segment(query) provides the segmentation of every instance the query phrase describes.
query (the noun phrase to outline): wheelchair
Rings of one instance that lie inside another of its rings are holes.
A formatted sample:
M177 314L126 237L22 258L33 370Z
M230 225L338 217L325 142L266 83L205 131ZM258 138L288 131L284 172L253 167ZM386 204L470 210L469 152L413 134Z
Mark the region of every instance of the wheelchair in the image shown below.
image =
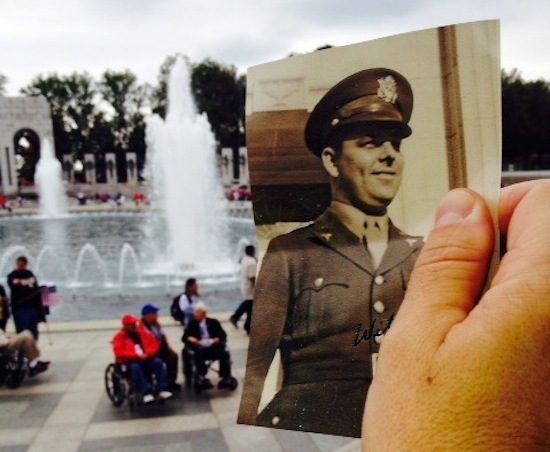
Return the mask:
M0 386L5 384L9 388L14 389L18 388L21 384L25 376L28 372L28 362L23 352L19 350L10 351L5 349L0 349Z
M124 364L114 362L107 365L104 374L104 380L106 392L110 400L115 407L121 407L127 399L130 410L133 411L137 406L144 405L143 396L140 391L135 388L131 378L128 366ZM147 373L146 376L152 389L152 394L156 400L158 394L157 383L154 373ZM158 400L162 403L166 400L160 397Z
M127 372L126 366L118 363L109 363L105 370L104 377L105 389L110 400L115 407L120 407L128 398L130 409L134 408L136 400L130 379Z
M194 360L194 351L190 346L185 345L182 351L182 361L185 384L188 388L193 387L196 394L200 394L203 390L211 389L213 386L207 383L206 384L196 368ZM223 385L218 384L218 389L228 389L233 392L238 386L238 381L235 377L230 376L228 381ZM220 375L219 359L216 359L205 360L207 372L211 370ZM226 346L225 350L229 356L229 362L231 365L231 357L228 349Z

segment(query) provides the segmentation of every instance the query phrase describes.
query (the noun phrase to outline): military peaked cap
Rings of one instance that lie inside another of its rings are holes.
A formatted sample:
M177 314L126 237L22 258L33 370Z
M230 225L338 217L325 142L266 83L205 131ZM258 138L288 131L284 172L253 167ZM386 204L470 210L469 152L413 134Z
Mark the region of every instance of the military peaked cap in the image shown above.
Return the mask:
M409 82L400 74L393 70L384 68L374 68L363 70L351 75L332 87L317 104L308 119L305 129L305 139L307 147L316 155L320 156L330 137L336 130L341 130L343 126L354 125L364 126L366 131L376 134L377 130L389 131L397 138L407 138L412 132L408 124L411 116L413 104L413 94Z

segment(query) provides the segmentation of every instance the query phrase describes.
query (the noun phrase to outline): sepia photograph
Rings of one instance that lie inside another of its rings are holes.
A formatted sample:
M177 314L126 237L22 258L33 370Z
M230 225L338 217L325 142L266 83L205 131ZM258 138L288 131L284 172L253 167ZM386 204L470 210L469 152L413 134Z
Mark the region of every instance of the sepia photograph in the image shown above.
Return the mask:
M247 75L246 127L249 171L258 244L259 272L256 280L246 373L238 423L359 438L366 395L376 370L378 352L406 294L408 282L421 248L433 225L435 211L441 197L451 188L468 187L485 196L494 214L500 189L501 131L499 24L498 20L460 24L413 32L343 47L322 48L314 52L250 68ZM498 262L498 246L493 261Z

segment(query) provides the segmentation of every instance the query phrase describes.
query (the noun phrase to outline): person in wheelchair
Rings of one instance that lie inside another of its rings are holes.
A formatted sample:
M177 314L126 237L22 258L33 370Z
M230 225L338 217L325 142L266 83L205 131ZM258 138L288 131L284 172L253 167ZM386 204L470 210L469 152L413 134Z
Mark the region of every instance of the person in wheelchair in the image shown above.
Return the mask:
M220 379L218 383L218 388L232 388L235 379L231 376L231 366L230 355L226 347L226 342L227 336L219 321L213 318L207 317L207 307L201 302L195 306L194 317L189 323L185 329L182 340L185 345L184 353L188 355L192 355L195 366L195 373L196 383L200 389L208 389L214 387L206 376L208 369L206 361L213 360L219 361L219 373Z
M28 363L28 374L32 377L48 370L50 362L39 360L40 352L37 342L32 333L28 330L24 330L19 333L13 334L8 334L2 329L0 329L0 352L10 352L19 351L23 353Z
M154 375L158 392L158 396L162 399L168 399L173 395L169 388L165 369L163 361L158 357L159 345L157 341L151 333L143 327L138 328L138 323L139 319L130 314L127 314L122 317L122 328L114 337L112 342L113 346L113 351L117 362L128 367L130 379L135 387L143 396L143 403L147 404L153 402L155 398L148 377Z
M158 314L159 308L151 304L147 304L142 307L141 314L142 316L140 325L146 328L155 338L159 344L159 351L158 356L162 359L165 364L170 391L181 391L181 386L176 382L178 371L178 354L171 348L164 330L158 319Z

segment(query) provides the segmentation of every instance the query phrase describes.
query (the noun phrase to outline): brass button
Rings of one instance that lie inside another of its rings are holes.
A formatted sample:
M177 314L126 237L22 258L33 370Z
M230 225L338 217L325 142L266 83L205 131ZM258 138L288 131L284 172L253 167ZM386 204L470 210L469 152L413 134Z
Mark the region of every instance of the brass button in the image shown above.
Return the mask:
M274 425L275 426L279 424L280 420L279 416L274 416L272 419L272 425Z
M384 303L380 301L376 301L373 305L375 311L380 314L384 312L385 311L385 307Z
M320 287L323 285L324 281L325 280L321 277L317 277L314 283L315 287L319 288Z
M374 281L376 285L381 285L385 282L385 278L381 275L379 275L375 277Z

